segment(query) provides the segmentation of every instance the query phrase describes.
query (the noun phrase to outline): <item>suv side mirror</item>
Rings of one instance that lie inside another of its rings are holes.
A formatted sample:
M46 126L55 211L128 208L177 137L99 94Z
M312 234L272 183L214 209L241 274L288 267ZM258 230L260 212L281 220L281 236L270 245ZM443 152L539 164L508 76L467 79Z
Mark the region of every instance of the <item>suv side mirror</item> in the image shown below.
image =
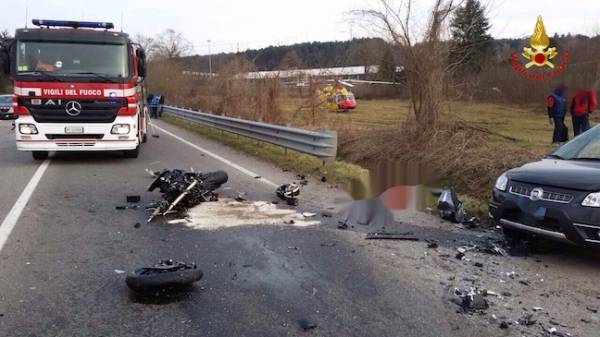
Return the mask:
M136 51L137 59L137 70L138 76L142 77L146 77L146 57L145 52L143 49L139 49Z
M14 44L14 40L12 39L7 39L3 41L3 42L0 46L0 70L8 76L10 76L10 62L10 56L13 44Z

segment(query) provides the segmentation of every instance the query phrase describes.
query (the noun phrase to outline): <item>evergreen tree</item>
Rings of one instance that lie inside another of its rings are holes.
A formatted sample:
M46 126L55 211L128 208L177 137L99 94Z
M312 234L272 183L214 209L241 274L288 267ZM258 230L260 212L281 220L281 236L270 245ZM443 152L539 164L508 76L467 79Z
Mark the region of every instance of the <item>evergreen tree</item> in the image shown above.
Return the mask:
M379 79L384 81L388 81L395 82L396 80L396 64L393 51L390 46L386 46L383 53L381 60L379 64Z
M492 38L489 33L490 26L489 21L485 14L485 7L481 5L480 0L467 0L464 5L456 10L455 15L451 23L451 30L453 41L453 48L450 57L450 61L458 67L460 71L477 72L481 71L483 64L490 59L493 49Z

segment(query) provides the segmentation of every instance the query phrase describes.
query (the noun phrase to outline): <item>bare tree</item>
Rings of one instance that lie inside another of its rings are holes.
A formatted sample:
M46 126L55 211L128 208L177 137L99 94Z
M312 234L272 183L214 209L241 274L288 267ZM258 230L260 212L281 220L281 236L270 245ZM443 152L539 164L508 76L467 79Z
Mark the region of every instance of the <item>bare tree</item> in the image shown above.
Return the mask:
M354 12L369 21L370 25L379 29L397 50L399 57L400 64L404 69L407 86L410 96L412 111L418 124L425 126L430 126L436 124L442 111L443 92L448 64L448 43L443 40L449 17L456 5L454 0L436 0L431 8L428 22L421 32L415 31L419 26L414 17L413 8L413 0L396 1L392 0L379 0L379 8Z
M156 52L156 48L157 46L155 38L139 33L134 37L134 39L144 50L146 54L147 59L151 60Z
M174 31L173 29L168 29L157 36L154 40L154 54L156 58L165 59L171 59L186 56L193 51L193 45L186 39L182 33Z

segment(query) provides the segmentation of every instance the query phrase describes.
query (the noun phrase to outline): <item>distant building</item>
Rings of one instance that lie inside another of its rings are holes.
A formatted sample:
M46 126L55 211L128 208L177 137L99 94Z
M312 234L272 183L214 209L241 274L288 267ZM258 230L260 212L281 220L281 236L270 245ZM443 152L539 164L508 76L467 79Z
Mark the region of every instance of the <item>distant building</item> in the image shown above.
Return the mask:
M361 80L370 75L377 74L379 71L379 65L371 65L369 66L360 66L340 67L324 68L302 69L263 71L252 72L239 74L237 77L250 80L268 78L291 79L299 81L305 80L312 77L339 78ZM214 73L212 74L203 72L183 71L183 74L207 79L218 75ZM396 67L396 72L399 73L403 71L403 67Z

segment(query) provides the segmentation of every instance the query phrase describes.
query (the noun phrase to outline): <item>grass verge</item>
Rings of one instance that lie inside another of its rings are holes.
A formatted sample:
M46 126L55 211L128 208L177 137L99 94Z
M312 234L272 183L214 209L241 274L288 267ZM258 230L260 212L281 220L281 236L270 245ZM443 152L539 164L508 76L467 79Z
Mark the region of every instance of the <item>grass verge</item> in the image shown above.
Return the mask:
M314 157L291 150L286 151L281 147L256 141L246 137L225 132L181 119L173 116L165 115L162 119L167 122L182 127L229 146L239 151L270 162L282 168L288 169L294 172L317 177L326 177L328 182L337 184L347 187L352 186L355 182L360 181L367 171L363 168L357 165L342 161L335 161L327 162L323 165L322 161Z

